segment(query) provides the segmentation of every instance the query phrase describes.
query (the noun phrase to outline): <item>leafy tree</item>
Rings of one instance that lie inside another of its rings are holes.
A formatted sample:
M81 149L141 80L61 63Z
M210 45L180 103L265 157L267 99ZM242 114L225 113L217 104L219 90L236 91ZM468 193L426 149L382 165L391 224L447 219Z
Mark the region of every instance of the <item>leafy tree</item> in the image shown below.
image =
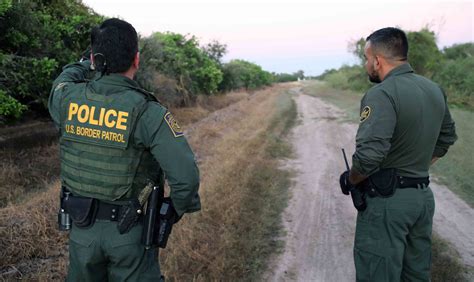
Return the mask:
M434 80L440 84L448 94L448 99L450 102L462 105L472 109L474 108L474 96L472 92L474 88L474 72L472 71L474 68L474 56L471 55L473 43L467 43L452 46L444 49L445 59L439 71L435 73Z
M253 63L243 60L236 59L238 60L231 60L230 62L223 65L224 77L220 87L221 90L226 91L242 88L251 89L255 89L272 83L273 79L272 75L268 72L264 71L261 67Z
M28 105L30 110L45 112L47 99L49 95L52 79L61 71L61 67L69 62L77 60L82 52L89 44L89 36L91 28L101 22L103 18L95 13L80 2L74 0L56 1L41 0L37 1L20 1L0 0L0 89L8 98L1 101L10 101L14 100L24 105ZM18 117L10 114L9 118Z
M296 75L298 79L304 79L305 77L304 72L303 70L299 70L294 74Z
M364 38L360 38L360 39L353 41L349 42L348 47L348 51L350 52L359 59L359 63L362 64L365 62L364 51L365 46L366 42Z
M227 45L221 43L216 40L213 40L213 41L205 45L202 49L208 57L215 61L216 62L220 65L222 65L222 60L223 56L227 53Z
M0 123L10 119L18 118L27 108L31 111L46 113L46 104L52 81L66 64L78 60L82 52L88 47L91 28L101 23L105 19L77 0L52 1L48 0L0 0ZM227 51L227 46L214 40L201 48L195 36L185 36L174 33L156 33L148 37L140 39L141 51L141 65L136 80L147 89L158 92L160 98L164 97L175 105L188 104L199 94L213 95L221 88L229 89L222 82L224 65L221 60ZM249 63L245 68L244 87L253 88L271 83L272 76L254 64Z
M9 9L12 7L12 0L0 0L0 17Z
M179 95L185 104L189 104L197 94L204 94L208 95L216 93L219 84L222 80L222 73L217 62L210 58L205 51L200 48L198 40L193 36L187 37L180 34L172 33L161 33L157 32L150 36L141 40L141 60L142 64L137 76L137 81L144 87L150 90L159 92L165 90L158 85L156 79L158 76L160 81L175 82L169 83L168 92L171 88L173 93L157 93L170 102L175 103L179 102L172 98L173 94Z
M447 47L440 51L436 44L436 38L435 33L427 28L424 28L419 31L411 31L407 33L409 45L408 60L417 73L432 78L444 88L447 93L449 102L466 106L472 110L474 107L474 95L472 95L472 89L474 89L474 75L472 71L474 67L474 43L470 42ZM358 91L365 91L370 87L363 65L363 53L365 44L365 40L362 38L350 43L348 48L354 55L360 59L360 65L352 66L344 66L336 70L334 69L325 71L319 78L324 80L334 87L344 89L350 89Z
M474 55L474 43L470 42L470 43L458 44L454 44L454 45L449 47L445 47L443 50L444 57L449 60L461 59L466 58L473 57Z
M420 31L410 32L407 33L409 44L408 60L416 72L422 75L430 77L438 70L440 66L439 62L441 61L442 55L436 44L436 37L434 32L427 29L428 28L424 28Z
M274 73L271 75L273 75L275 82L279 82L280 83L296 81L298 80L298 77L293 73L294 74L286 73Z
M303 70L299 70L296 72L291 74L287 73L273 73L274 81L277 82L285 82L298 81L296 80L301 79L305 78L304 72Z

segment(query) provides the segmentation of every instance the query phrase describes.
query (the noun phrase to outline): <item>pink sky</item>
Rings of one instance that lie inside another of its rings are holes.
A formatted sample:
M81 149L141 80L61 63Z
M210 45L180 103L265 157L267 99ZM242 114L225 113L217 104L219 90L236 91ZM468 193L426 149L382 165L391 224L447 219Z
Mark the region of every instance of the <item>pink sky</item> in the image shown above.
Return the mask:
M118 16L132 23L140 34L146 36L155 31L170 31L179 33L196 35L202 43L215 39L228 45L226 60L237 58L245 59L261 65L269 71L284 72L292 72L302 68L308 74L318 74L329 68L336 68L345 63L353 63L354 59L347 49L348 42L361 37L365 37L378 28L389 26L398 26L405 30L418 30L427 25L438 34L438 45L442 47L454 44L474 41L474 4L470 1L453 1L449 2L433 1L354 1L348 2L330 1L236 0L225 1L173 0L168 1L146 0L129 1L125 0L84 0L83 2L99 13L108 16Z

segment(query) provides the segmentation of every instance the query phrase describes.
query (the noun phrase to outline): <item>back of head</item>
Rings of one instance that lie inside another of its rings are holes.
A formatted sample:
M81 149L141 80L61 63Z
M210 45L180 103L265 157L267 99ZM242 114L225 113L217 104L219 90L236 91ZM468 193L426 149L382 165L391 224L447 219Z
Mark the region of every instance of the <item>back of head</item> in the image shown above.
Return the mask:
M116 18L112 18L104 21L101 25L92 29L91 36L91 47L94 58L94 63L97 70L106 74L113 73L122 73L127 71L131 66L134 58L138 50L138 36L136 31L132 25L125 21Z
M406 34L400 29L391 27L381 29L377 30L367 37L366 41L369 42L370 40L370 45L374 53L382 56L389 60L402 61L406 61L408 54L408 42Z

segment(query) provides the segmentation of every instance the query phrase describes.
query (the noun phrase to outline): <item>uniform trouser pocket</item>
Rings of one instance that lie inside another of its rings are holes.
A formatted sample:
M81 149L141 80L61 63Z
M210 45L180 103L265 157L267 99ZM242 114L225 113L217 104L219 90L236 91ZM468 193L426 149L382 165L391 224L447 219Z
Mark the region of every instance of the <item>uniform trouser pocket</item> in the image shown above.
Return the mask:
M81 229L74 226L73 227L70 234L69 247L69 267L67 281L107 281L107 267L106 260L100 250L99 235L97 228L94 226L89 229Z
M426 189L419 191L420 195L419 206L421 207L420 214L415 223L411 226L411 230L407 237L406 247L404 257L402 275L402 281L429 281L430 277L431 263L432 227L435 204L433 195L430 188L426 188Z
M142 282L155 281L159 281L161 275L159 265L157 259L157 249L152 249L146 250L144 246L141 242L143 227L140 222L127 233L121 235L114 224L109 224L106 228L108 239L103 245L103 249L107 256L109 261L108 268L109 281L138 281Z
M354 247L354 258L356 269L356 281L387 281L387 261L384 255L383 248L381 248L383 241L383 237L380 236L380 226L383 226L384 199L367 198L368 205L366 210L358 213L355 238Z
M356 268L356 281L397 281L401 278L399 274L402 268L401 264L403 256L403 243L398 238L398 233L391 226L391 219L393 211L388 208L390 203L393 198L367 198L367 209L363 212L359 212L357 219L357 223L354 246L354 260Z

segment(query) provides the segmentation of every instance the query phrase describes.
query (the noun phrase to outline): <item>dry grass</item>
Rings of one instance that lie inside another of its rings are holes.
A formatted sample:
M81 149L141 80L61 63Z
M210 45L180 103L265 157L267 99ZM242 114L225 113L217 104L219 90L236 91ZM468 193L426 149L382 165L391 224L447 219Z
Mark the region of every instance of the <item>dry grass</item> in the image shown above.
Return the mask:
M30 194L31 199L20 205L12 205L6 208L0 209L0 236L2 239L0 242L0 256L1 274L0 278L11 280L23 278L34 278L40 281L47 281L61 279L65 275L67 251L66 247L67 237L66 233L60 233L56 227L57 197L59 194L59 181L49 184L50 188L40 193Z
M0 208L13 204L17 204L29 196L27 194L44 190L48 183L58 178L59 172L59 153L57 144L51 144L31 148L17 149L7 148L0 151L0 156L2 160L0 164Z
M265 256L274 249L277 242L270 239L279 233L279 213L284 208L288 183L288 175L278 169L277 160L269 155L267 149L273 142L268 130L272 127L274 135L280 135L287 129L283 113L275 105L283 89L273 89L256 93L251 99L234 105L223 114L219 112L203 121L190 138L191 145L200 155L200 165L202 180L201 190L203 209L200 213L187 217L177 226L169 248L162 253L162 267L169 280L248 280L255 277L262 268ZM278 126L273 118L277 113L280 121Z
M206 117L211 113L217 110L224 108L241 100L249 97L249 94L246 92L231 92L225 95L221 95L203 96L205 95L198 96L195 105L191 107L170 108L170 110L178 119L181 124L185 126L196 122Z
M279 234L279 214L285 205L288 175L278 169L277 157L288 151L279 139L291 124L288 120L296 116L294 105L280 96L287 90L280 85L251 95L240 93L231 94L227 101L225 96L210 97L193 109L173 111L177 118L188 127L187 132L189 140L198 157L202 182L201 191L203 207L202 212L186 216L175 228L167 249L161 252L162 269L169 280L223 280L248 279L256 276L263 266L263 258L277 246L278 242L272 239ZM65 276L67 261L67 234L57 232L56 223L57 201L59 185L57 181L47 185L43 192L28 192L24 202L13 201L8 207L0 209L0 234L2 238L0 245L0 279L11 280L19 279L44 281L61 280ZM44 157L38 158L38 163L30 164L32 170L44 164L57 162L57 146L38 148L34 153ZM11 183L18 177L31 174L31 169L25 169L26 164L19 164L11 169L2 168L5 183ZM211 116L195 123L193 115L208 115L213 111ZM227 109L215 110L230 104ZM284 116L292 110L292 114ZM272 153L274 149L279 153Z

